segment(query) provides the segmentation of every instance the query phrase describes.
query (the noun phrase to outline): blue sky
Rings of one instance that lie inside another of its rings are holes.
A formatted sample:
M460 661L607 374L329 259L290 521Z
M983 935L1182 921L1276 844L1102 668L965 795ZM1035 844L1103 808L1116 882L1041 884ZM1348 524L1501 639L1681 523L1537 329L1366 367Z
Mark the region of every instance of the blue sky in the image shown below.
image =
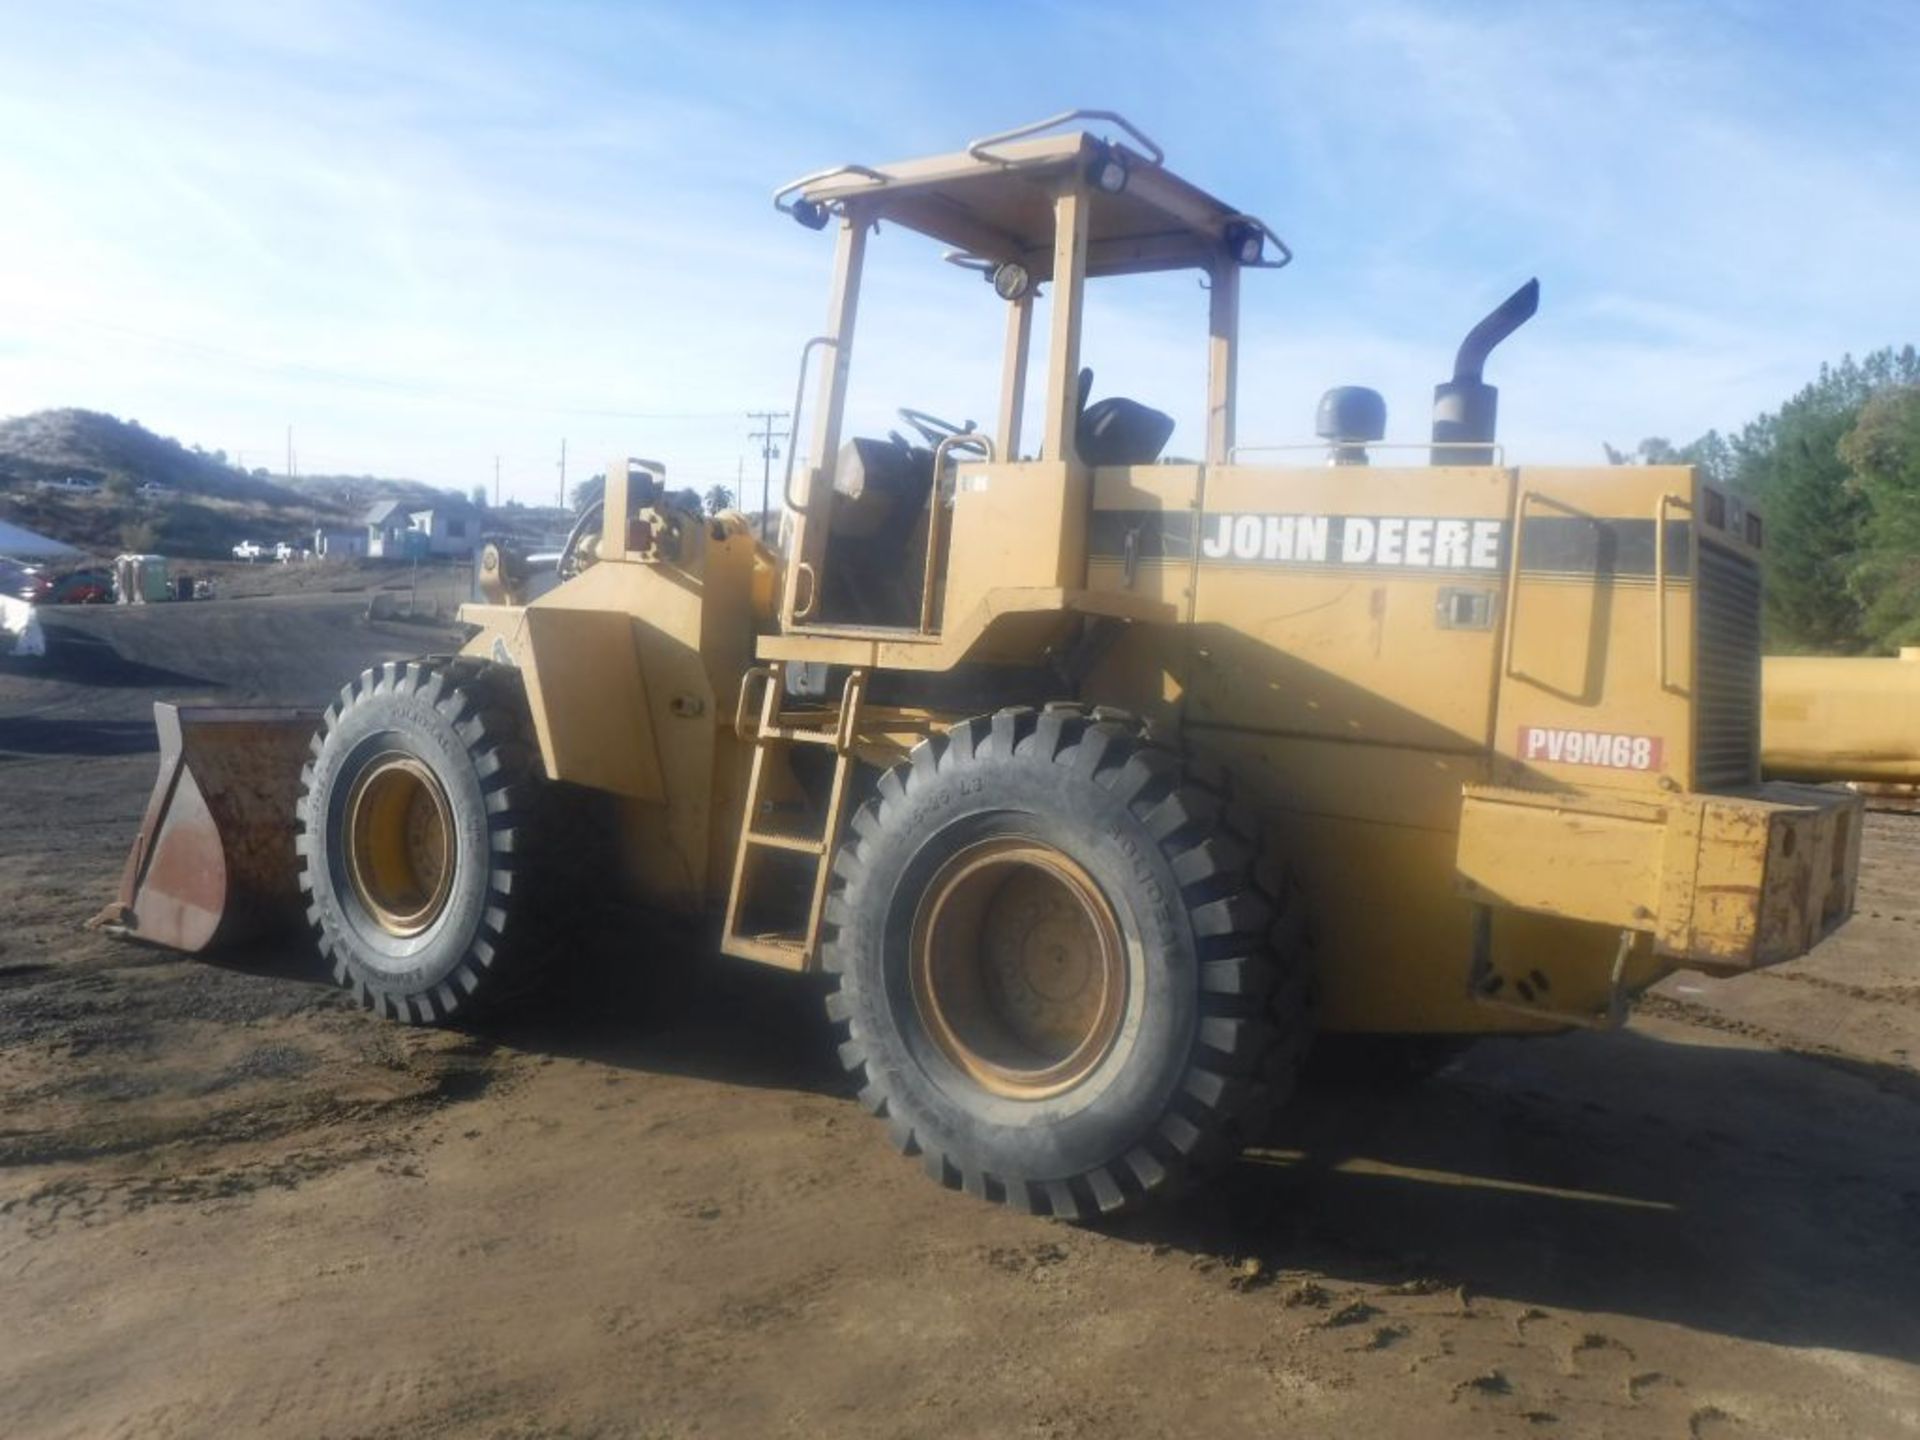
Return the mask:
M1074 105L1120 109L1156 138L1181 173L1275 226L1299 258L1246 282L1240 428L1246 442L1306 439L1317 394L1330 383L1371 383L1388 395L1391 434L1414 439L1464 328L1529 274L1542 278L1543 310L1492 362L1510 456L1521 461L1591 463L1601 444L1731 427L1776 404L1831 358L1920 338L1920 5L1431 3L783 5L217 3L64 3L0 7L0 415L68 404L108 410L277 470L291 423L302 470L402 474L461 487L490 482L498 454L508 495L548 497L563 435L576 479L614 453L656 456L687 483L731 482L749 445L744 411L789 405L798 348L823 317L831 242L775 215L767 200L779 182L830 163L911 158ZM914 236L879 239L855 361L855 414L871 427L900 405L988 420L1001 322L988 291ZM1176 414L1175 449L1198 449L1204 296L1185 275L1097 286L1086 341L1103 393L1126 392Z

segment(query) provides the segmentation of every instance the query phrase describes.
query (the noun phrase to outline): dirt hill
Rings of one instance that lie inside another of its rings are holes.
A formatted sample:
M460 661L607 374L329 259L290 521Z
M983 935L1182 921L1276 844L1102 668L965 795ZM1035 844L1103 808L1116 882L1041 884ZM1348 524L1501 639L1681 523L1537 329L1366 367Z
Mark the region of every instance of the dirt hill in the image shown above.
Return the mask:
M82 409L59 409L0 421L0 516L100 555L133 549L197 558L226 556L240 540L308 542L315 528L353 526L370 503L387 497L438 503L458 494L417 482L376 477L319 476L286 481L230 465L224 451L209 451L153 433L137 422ZM40 488L39 482L71 477L100 485L96 493L59 493ZM166 493L140 494L148 484L166 487Z
M151 481L193 495L286 505L306 503L304 498L260 473L250 473L228 465L224 452L210 452L155 434L136 422L81 409L59 409L0 421L0 477L18 482L75 477L130 491Z

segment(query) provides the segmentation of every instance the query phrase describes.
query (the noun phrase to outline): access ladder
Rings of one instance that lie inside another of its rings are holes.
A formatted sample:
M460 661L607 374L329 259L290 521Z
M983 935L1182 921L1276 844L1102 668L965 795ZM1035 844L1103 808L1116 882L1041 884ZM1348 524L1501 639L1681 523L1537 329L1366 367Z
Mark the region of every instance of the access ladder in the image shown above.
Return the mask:
M853 751L867 678L865 670L853 669L845 683L837 711L782 712L785 665L779 662L749 670L743 678L736 714L736 729L754 745L721 944L724 953L801 972L815 968L822 919L831 879L831 866L855 762ZM774 808L767 802L769 759L795 745L829 746L836 756L822 824L818 833L796 833L772 827L768 819ZM801 931L749 931L746 927L767 878L763 858L770 853L796 853L814 858L814 873L804 926ZM759 719L748 737L744 725L755 683L762 685Z

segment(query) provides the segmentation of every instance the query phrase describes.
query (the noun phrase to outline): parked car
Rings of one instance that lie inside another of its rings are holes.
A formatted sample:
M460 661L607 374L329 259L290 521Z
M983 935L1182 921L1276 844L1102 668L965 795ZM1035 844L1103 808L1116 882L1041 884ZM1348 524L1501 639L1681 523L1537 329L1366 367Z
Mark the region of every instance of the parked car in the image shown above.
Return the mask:
M273 554L276 560L285 563L295 559L302 558L304 552L292 544L284 541L276 543Z
M231 547L234 559L246 561L250 563L260 558L266 553L265 549L260 543L250 540L245 540Z
M175 487L152 481L145 483L138 487L137 494L142 497L151 499L170 498L177 494Z
M108 571L95 568L83 568L56 575L43 570L31 577L28 588L31 593L23 593L21 598L35 604L79 604L112 603L114 596L113 575Z
M45 491L74 494L85 494L98 493L102 488L99 482L70 476L56 480L47 478L36 482L36 488Z
M0 594L10 598L27 599L34 586L34 578L38 573L39 567L8 559L0 558Z

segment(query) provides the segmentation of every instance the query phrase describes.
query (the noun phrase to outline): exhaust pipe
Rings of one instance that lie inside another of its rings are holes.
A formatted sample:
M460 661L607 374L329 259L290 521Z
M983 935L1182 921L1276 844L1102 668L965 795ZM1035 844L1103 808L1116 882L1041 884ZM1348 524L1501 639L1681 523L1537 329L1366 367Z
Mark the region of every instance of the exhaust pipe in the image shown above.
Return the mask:
M1431 438L1430 464L1485 465L1493 463L1492 443L1497 433L1497 388L1482 381L1483 368L1490 352L1536 313L1539 300L1539 281L1531 278L1471 329L1458 350L1452 379L1435 386Z

